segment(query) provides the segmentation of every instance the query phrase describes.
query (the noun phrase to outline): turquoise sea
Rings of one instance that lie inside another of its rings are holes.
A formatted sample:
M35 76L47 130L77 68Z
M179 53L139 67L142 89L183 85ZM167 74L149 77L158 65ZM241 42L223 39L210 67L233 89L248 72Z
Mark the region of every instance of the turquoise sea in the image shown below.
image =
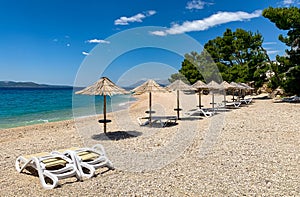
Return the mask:
M62 120L73 119L74 116L77 117L95 115L95 113L99 114L103 113L103 96L74 95L73 88L4 88L0 89L0 129L36 124L48 122L53 122ZM128 95L118 95L111 97L107 97L107 112L114 111L126 108L135 99Z

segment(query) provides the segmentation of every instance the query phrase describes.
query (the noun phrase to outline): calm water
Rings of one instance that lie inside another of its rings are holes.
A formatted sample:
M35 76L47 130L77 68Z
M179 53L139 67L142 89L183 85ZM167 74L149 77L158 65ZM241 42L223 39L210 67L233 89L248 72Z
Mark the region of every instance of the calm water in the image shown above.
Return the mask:
M74 117L94 115L95 113L99 114L103 112L103 97L101 96L74 95L73 89L20 89L16 88L8 89L0 89L0 129L27 125L71 119ZM107 111L116 111L127 107L129 103L135 100L129 95L117 95L119 96L107 97Z

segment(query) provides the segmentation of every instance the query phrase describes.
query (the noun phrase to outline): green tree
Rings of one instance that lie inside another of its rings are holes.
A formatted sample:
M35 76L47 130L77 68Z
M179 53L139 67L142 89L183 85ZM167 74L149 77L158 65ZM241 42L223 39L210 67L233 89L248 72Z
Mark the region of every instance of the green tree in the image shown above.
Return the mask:
M276 83L281 84L284 89L288 92L292 94L300 94L300 60L300 9L296 7L282 8L275 8L269 7L263 11L262 15L267 18L276 25L279 29L288 31L285 37L282 33L278 38L290 48L286 50L287 56L283 57L277 56L276 58L279 63L280 61L280 66L277 67L277 79L273 79L273 82L278 82Z
M183 74L179 73L175 73L171 75L169 79L168 79L170 83L172 83L177 80L182 80L184 83L189 84L189 82L185 76Z
M188 54L185 54L185 58L183 62L182 61L182 66L178 73L172 75L170 80L168 81L173 81L177 79L178 78L182 78L182 74L185 77L190 84L194 84L197 80L200 80L208 82L212 80L216 81L221 82L221 76L220 76L218 68L211 57L209 53L208 53L204 50L199 54L196 52L192 52Z
M197 70L197 65L192 63L192 62L186 59L184 59L183 63L182 61L182 66L180 70L178 71L183 75L184 75L189 82L191 84L195 83L197 80L202 79L201 75L198 69Z
M262 46L263 38L261 34L257 33L253 33L250 31L246 31L242 29L238 29L234 32L228 28L223 34L223 37L218 37L214 39L207 42L204 47L212 57L212 59L216 62L224 80L229 81L236 81L240 82L255 81L257 86L260 86L262 82L261 77L262 72L261 71L265 70L265 63L268 59L268 55Z
M218 37L212 40L209 40L204 46L204 50L199 54L196 52L192 52L186 55L179 72L186 77L188 81L192 84L198 80L211 81L211 80L220 81L222 77L225 81L235 81L240 82L255 81L257 86L261 86L264 81L266 68L270 66L265 63L269 58L262 46L263 39L261 34L257 33L253 34L252 32L238 29L234 32L228 28L224 33L222 37Z

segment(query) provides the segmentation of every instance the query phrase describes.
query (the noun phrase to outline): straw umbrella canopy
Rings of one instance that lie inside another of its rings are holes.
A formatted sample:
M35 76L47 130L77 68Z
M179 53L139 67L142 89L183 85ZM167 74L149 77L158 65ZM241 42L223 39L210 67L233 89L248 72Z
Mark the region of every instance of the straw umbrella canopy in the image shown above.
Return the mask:
M134 93L134 94L138 94L149 93L149 111L147 111L149 114L149 122L151 123L152 105L152 92L164 92L168 91L166 89L162 87L153 80L151 79L148 80L139 86L135 88L132 90L130 91Z
M175 81L166 87L169 89L175 91L177 91L177 108L173 110L176 110L177 112L177 118L180 119L179 115L179 111L181 110L179 107L179 91L190 90L196 90L196 88L194 88L189 85L185 83L181 80L177 80Z
M223 87L219 84L216 82L212 80L211 82L207 84L207 87L212 90L219 90L223 89ZM215 105L214 100L214 92L212 91L212 107L214 110L214 103Z
M200 80L199 80L193 84L192 87L196 88L198 90L199 98L199 108L201 109L202 106L201 101L201 91L205 89L208 89L207 85L203 82Z
M235 82L231 82L230 84L236 87L234 88L236 89L247 89L245 87Z
M244 90L252 92L251 91L255 89L249 86L245 83L241 83L243 82L237 84L239 84L239 85L244 87L245 89Z
M245 83L237 83L240 85L244 87L245 87L246 90L250 91L255 90L253 89L255 88L251 87Z
M230 84L226 81L224 81L221 83L221 87L222 85L224 89L233 89L236 87L234 85Z
M246 87L244 88L248 90L252 90L255 89L251 87L245 83L237 83L240 85L244 87Z
M227 90L234 90L235 88L235 86L231 84L230 85L227 81L223 81L221 84L221 87L222 85L224 89ZM224 102L226 102L226 96L224 93Z
M112 82L111 80L106 77L102 77L101 79L96 82L92 85L87 87L82 90L75 92L75 94L95 95L99 95L103 96L104 100L103 107L103 112L104 118L103 120L99 120L99 123L103 123L104 125L104 133L106 133L106 123L110 122L110 120L107 120L106 117L106 96L111 96L119 94L128 94L129 92L124 89L119 87Z
M241 90L246 89L245 87L235 82L231 82L230 84L234 86L235 86L235 90L239 90L239 97L240 95ZM234 100L234 94L233 96L233 102Z

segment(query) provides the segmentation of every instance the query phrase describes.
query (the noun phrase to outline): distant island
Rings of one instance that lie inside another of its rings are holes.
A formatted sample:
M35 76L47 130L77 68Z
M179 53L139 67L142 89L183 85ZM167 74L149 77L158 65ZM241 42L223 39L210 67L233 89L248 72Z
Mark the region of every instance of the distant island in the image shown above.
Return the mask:
M39 84L32 82L22 82L6 81L0 81L0 88L73 88L72 86L58 85L51 85L43 84Z

